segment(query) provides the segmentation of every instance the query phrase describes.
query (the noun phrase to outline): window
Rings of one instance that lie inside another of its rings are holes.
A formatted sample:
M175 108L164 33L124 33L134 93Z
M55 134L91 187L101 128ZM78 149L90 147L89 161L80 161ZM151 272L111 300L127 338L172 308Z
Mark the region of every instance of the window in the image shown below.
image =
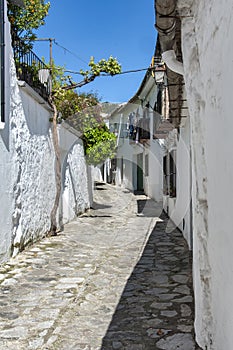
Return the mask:
M164 195L168 195L171 197L176 197L176 151L171 151L168 155L163 157L163 193Z
M164 156L163 159L163 193L164 195L168 195L168 177L167 156Z
M157 96L157 100L154 107L154 110L160 114L162 114L162 92L163 91L159 90Z
M169 158L170 168L170 187L169 191L170 197L176 197L176 166L175 161L176 163L175 155L175 151L172 151L170 154Z

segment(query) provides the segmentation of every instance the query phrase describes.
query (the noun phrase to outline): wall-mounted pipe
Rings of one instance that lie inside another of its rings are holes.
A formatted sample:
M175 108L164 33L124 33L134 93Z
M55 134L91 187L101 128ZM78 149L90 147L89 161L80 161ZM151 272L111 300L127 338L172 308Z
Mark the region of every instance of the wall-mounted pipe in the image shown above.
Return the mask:
M162 53L162 59L170 70L181 75L184 75L184 71L183 64L177 60L174 50L168 50Z

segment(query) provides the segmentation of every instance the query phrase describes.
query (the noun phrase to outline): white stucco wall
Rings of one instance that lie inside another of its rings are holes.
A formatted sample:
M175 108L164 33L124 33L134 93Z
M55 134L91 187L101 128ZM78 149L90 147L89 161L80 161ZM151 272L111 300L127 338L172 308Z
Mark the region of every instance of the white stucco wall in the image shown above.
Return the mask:
M161 146L158 140L154 140L151 138L150 142L150 146L145 150L145 154L148 154L149 166L149 175L144 177L144 182L145 194L146 194L151 198L158 202L162 202L163 194L163 154ZM144 174L145 172L145 159L144 161Z
M50 230L50 215L55 196L54 150L52 141L50 117L52 112L49 107L29 86L22 82L18 83L16 79L13 59L11 57L11 80L10 113L7 119L5 129L1 132L0 145L1 162L0 167L0 174L2 178L0 189L1 196L4 200L0 218L1 222L0 231L1 240L0 247L0 260L6 260L13 252L13 256L26 245L45 235ZM91 195L88 185L88 175L82 142L77 135L61 125L59 129L59 139L62 161L62 199L60 205L58 221L60 225L72 220L75 216L89 208ZM7 130L9 134L8 138L4 137Z
M176 199L171 198L168 204L169 216L172 221L182 232L188 244L190 249L192 248L192 239L191 216L191 165L190 142L190 125L189 118L187 118L184 126L180 128L179 136L176 130L170 131L171 140L167 139L167 147L168 151L175 148L176 158L175 156L176 174Z
M60 208L60 219L62 224L65 224L75 218L78 214L83 213L86 209L90 207L90 201L92 194L88 191L92 191L92 187L89 187L89 179L88 169L85 158L82 140L78 137L77 132L64 123L59 128L59 141L62 158L61 160L62 164L62 198Z
M133 191L136 189L136 174L135 169L137 162L137 154L142 153L143 151L143 147L142 147L131 140L129 139L120 139L119 147L117 151L117 159L119 159L118 163L117 174L117 185L121 185L130 190ZM122 176L121 171L121 165L120 165L122 156L123 158L123 181L121 180Z
M36 239L41 235L45 234L49 230L51 205L54 197L54 174L52 165L54 158L50 132L49 118L50 114L49 109L37 102L21 88L19 88L16 76L14 62L12 55L9 23L6 18L5 34L6 38L5 57L6 76L5 83L5 98L6 102L5 115L5 127L0 133L0 174L1 178L0 193L2 202L0 220L0 261L6 260L12 253L15 254L26 244Z
M185 77L192 132L193 174L193 186L194 266L194 283L196 314L195 324L197 339L200 345L205 349L218 349L231 350L233 342L233 315L232 311L233 301L233 259L232 248L233 244L232 227L232 215L233 201L232 190L233 168L232 154L233 106L232 89L233 73L232 69L233 55L233 47L231 43L233 28L233 6L231 0L220 2L179 1L184 6L189 7L192 2L191 17L183 19L182 32L182 43Z
M9 167L9 172L10 180L3 184L2 191L8 194L8 200L11 206L7 212L6 216L3 220L3 228L6 223L10 223L8 234L7 243L2 251L3 256L8 257L11 251L14 255L27 244L34 241L48 232L50 225L50 214L55 194L54 170L53 166L54 162L54 156L49 119L51 115L51 112L46 104L43 105L33 98L33 93L30 87L19 87L15 74L14 61L10 52L11 69L10 67L11 77L10 113L6 123L8 124L5 128L9 130L9 149L1 149L1 152L5 153Z
M163 197L162 188L163 179L162 170L162 148L158 140L153 139L153 119L154 115L151 111L150 115L151 121L150 125L151 131L151 136L145 145L128 138L119 138L119 141L116 158L117 158L116 184L124 187L132 191L137 190L137 155L142 154L143 162L142 160L143 168L142 166L143 174L143 185L145 194L151 198L158 202L162 201L162 195ZM111 124L115 123L125 125L128 121L128 114L133 111L135 112L139 108L139 112L142 116L144 110L137 105L129 104L126 109L117 114L111 119ZM153 90L149 96L151 104L154 105L157 91ZM148 175L146 175L145 163L145 157L148 156ZM122 168L122 157L123 159L123 169ZM122 176L121 172L123 170L123 176Z
M9 156L10 141L9 138L9 125L10 103L10 60L6 60L5 65L5 117L6 123L0 126L5 128L0 130L0 155L1 153L0 162L0 177L1 179L0 184L1 202L5 204L1 206L0 225L1 230L0 239L0 261L6 258L7 255L9 255L9 249L11 245L11 235L8 233L11 232L12 221L11 217L8 213L12 213L11 188L11 160ZM9 56L11 49L9 43L11 42L7 39L5 43L5 49L6 57L10 57ZM9 31L9 23L5 16L5 38L9 38L10 29ZM5 1L5 15L7 7Z
M0 262L7 260L11 255L15 255L27 244L33 242L46 234L50 228L50 216L54 201L56 188L55 184L54 157L54 151L51 132L51 124L49 120L52 115L49 105L25 83L17 81L13 56L12 54L9 24L6 17L6 63L6 74L5 85L6 101L4 129L0 130L0 192L1 202L0 229ZM84 155L82 141L73 133L64 129L60 134L60 143L63 160L63 197L61 201L63 205L60 210L59 223L62 224L74 218L74 216L89 207L91 194L88 185L87 168Z

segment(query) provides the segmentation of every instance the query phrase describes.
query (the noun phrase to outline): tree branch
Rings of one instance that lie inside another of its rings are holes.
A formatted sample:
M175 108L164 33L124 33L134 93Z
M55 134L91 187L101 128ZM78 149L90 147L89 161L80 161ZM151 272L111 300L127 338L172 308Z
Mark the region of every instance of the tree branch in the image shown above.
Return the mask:
M64 86L61 88L64 90L69 90L79 88L93 81L94 81L97 76L98 75L93 75L88 78L86 78L80 82L75 84Z

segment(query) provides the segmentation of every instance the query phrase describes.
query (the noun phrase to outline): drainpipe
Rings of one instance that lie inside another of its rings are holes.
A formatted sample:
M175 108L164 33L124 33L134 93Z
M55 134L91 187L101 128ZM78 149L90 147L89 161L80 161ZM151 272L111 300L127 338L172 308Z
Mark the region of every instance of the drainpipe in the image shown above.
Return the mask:
M0 129L3 129L5 125L5 63L4 65L5 57L5 33L4 26L5 28L4 8L4 0L0 0L0 17L1 21L0 28L0 46L1 52L0 56L1 62L0 76L1 86L1 112Z
M176 56L174 50L168 50L162 53L162 59L170 70L181 75L184 75L184 71L183 64L176 59Z

